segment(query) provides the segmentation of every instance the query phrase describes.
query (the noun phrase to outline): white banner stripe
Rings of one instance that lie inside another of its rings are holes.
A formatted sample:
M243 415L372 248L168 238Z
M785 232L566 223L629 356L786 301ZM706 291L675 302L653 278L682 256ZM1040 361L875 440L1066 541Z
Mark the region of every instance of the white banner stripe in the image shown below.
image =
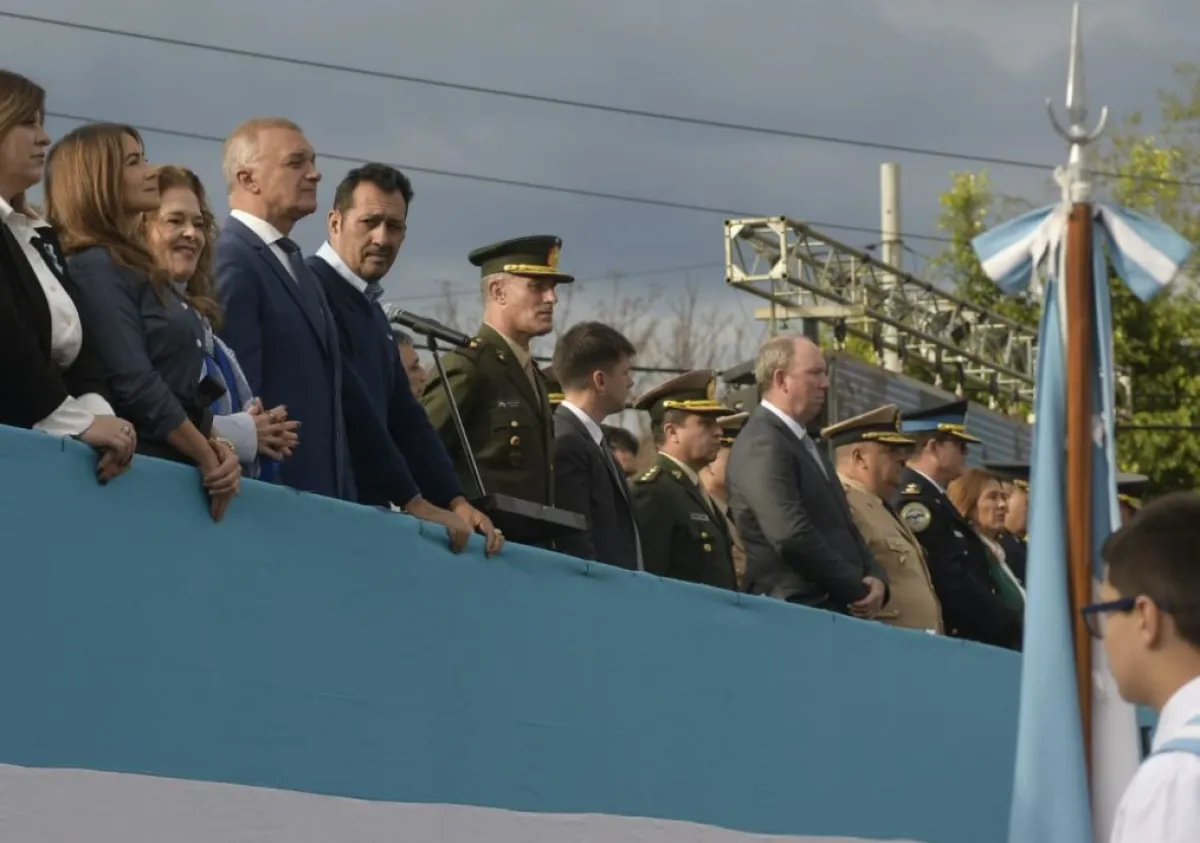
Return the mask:
M0 840L29 843L153 841L157 843L449 843L751 843L885 843L857 838L752 834L686 822L592 814L538 814L472 806L376 802L270 789L82 770L38 769L0 765ZM896 839L886 843L918 843Z

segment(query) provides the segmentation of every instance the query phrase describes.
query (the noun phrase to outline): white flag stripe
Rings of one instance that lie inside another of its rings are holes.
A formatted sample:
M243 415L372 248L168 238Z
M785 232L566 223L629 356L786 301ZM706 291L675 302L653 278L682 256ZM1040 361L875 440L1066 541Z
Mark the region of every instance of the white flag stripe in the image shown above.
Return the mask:
M137 840L158 843L439 843L723 843L883 843L862 838L752 834L688 822L594 814L539 814L473 806L378 802L289 791L88 770L38 769L0 765L0 840L27 843L63 843L70 840L91 843L130 843ZM888 843L919 843L911 840L895 840Z
M1175 258L1148 241L1128 224L1125 218L1103 207L1101 211L1109 234L1117 247L1126 260L1133 263L1161 286L1166 286L1172 282L1180 270L1180 265Z

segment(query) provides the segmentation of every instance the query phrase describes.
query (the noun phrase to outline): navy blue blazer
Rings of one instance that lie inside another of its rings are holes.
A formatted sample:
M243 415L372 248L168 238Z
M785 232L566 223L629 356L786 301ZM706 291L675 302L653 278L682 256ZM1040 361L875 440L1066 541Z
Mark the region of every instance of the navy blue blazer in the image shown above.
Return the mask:
M412 497L410 484L414 481L422 496L437 506L446 507L452 499L464 495L453 464L422 404L414 396L388 321L379 305L370 302L323 259L312 255L306 263L321 282L338 329L346 380L344 404L348 428L352 427L351 416L363 411L379 421L383 428L376 430L357 425L350 432L349 443L359 502L379 506L403 502Z
M299 446L290 458L281 462L275 482L305 491L355 501L355 490L342 407L342 365L337 330L318 281L311 277L295 280L267 244L244 224L231 217L225 221L215 246L216 282L225 324L219 335L237 356L250 387L267 408L286 404L290 418L301 421Z

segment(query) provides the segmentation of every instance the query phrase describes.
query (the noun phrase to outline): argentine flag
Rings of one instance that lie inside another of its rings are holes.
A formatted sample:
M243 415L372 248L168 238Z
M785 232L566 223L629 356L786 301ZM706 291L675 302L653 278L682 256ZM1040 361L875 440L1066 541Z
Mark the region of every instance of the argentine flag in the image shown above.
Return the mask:
M1090 843L1107 840L1119 799L1140 761L1135 709L1120 699L1099 641L1093 643L1093 721L1090 742L1093 774L1088 782L1076 680L1067 566L1066 437L1066 310L1064 288L1068 203L1028 212L976 238L973 244L985 273L1007 293L1016 294L1032 287L1044 299L1036 375L1034 444L1032 461L1026 617L1017 754L1009 843ZM1167 288L1191 253L1192 245L1162 223L1125 209L1093 205L1094 330L1091 359L1095 361L1092 514L1096 556L1094 578L1097 588L1102 575L1098 552L1105 538L1120 525L1116 488L1115 387L1108 263L1137 296L1145 301Z

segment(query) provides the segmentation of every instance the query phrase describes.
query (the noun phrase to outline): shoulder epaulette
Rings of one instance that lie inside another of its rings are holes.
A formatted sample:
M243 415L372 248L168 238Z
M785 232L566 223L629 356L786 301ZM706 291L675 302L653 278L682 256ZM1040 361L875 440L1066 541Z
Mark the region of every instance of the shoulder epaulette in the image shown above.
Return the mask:
M920 484L914 483L910 483L905 486L901 494L908 495L915 495L920 494L922 490Z
M636 478L634 482L639 483L644 483L651 482L659 476L660 472L660 466L655 465L640 476Z

